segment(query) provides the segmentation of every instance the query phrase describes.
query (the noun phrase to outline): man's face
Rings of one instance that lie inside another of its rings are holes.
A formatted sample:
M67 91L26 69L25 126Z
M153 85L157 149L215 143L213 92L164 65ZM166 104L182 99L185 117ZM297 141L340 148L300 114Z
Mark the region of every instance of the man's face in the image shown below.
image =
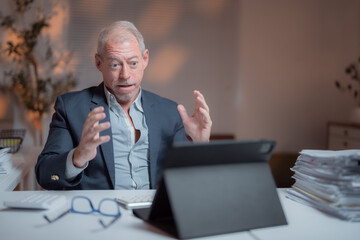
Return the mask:
M140 86L143 76L144 71L148 63L148 50L146 50L142 56L139 45L136 39L132 38L121 41L110 37L104 47L103 56L96 55L95 58L97 68L101 71L104 83L108 90L116 97L118 102L123 106L129 106L136 98L139 92Z

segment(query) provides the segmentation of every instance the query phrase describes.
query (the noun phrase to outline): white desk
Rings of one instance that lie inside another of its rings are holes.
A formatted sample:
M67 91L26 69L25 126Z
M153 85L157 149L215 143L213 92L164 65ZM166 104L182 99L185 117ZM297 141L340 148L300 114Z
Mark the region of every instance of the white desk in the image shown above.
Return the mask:
M38 156L43 148L38 147L26 146L21 146L19 153L12 154L12 163L13 167L9 171L7 174L0 174L0 191L12 191L20 182L20 190L35 190L40 189L36 182L34 171L34 167L36 163Z
M300 204L285 197L285 190L283 189L279 191L280 199L289 225L253 230L251 231L258 239L265 240L297 240L295 239L303 240L307 239L308 240L312 239L317 240L355 240L360 239L360 222L350 222L341 220L327 215L313 208Z
M27 194L33 193L33 191L16 191L12 192L4 192L0 193L0 239L8 240L31 239L48 240L83 239L92 240L131 239L142 240L173 239L173 237L158 229L133 216L132 212L121 208L122 216L113 224L108 229L103 229L98 220L101 216L96 214L86 215L70 213L55 222L51 224L47 223L43 216L46 211L4 209L3 204L4 200L16 199ZM126 194L134 194L141 193L141 191L101 190L99 191L54 191L54 194L63 194L67 196L70 204L70 201L73 196L83 195L88 196L97 207L98 202L104 197L108 197L112 198ZM216 239L231 240L235 239L244 240L254 240L248 232L235 233L222 235L208 238L209 239Z
M70 213L52 224L48 224L42 216L47 211L19 210L15 210L5 209L2 205L3 201L17 198L33 192L24 190L23 192L2 192L0 195L0 233L1 239L11 240L20 239L57 239L61 240L68 239L102 239L106 240L117 239L173 239L172 237L137 218L133 216L131 211L122 210L122 217L107 229L103 229L98 222L99 216L95 214L89 215L85 215ZM329 240L333 239L350 240L359 239L360 233L360 223L354 223L342 221L335 218L329 217L314 209L297 203L285 198L283 190L279 190L280 196L289 225L255 230L248 232L241 232L214 236L198 239L228 239L251 240L274 239L304 239ZM103 197L114 197L126 194L138 194L142 191L120 191L104 190L102 191L75 191L53 192L55 194L63 194L67 196L70 202L71 196L82 195L87 195L96 205Z

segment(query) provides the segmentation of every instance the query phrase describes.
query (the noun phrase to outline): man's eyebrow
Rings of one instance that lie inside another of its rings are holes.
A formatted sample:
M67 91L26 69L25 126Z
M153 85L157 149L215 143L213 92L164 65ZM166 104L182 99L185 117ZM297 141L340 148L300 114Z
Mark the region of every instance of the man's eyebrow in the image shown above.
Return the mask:
M120 61L120 59L114 56L108 56L107 58L111 60L113 60Z
M140 58L136 55L135 55L133 56L132 56L128 58L127 59L127 60L131 60L135 58L139 59L137 58Z
M111 60L115 60L120 62L121 60L115 56L108 56L107 58ZM132 56L128 58L127 57L127 61L129 61L135 58L137 59L140 58L136 55Z

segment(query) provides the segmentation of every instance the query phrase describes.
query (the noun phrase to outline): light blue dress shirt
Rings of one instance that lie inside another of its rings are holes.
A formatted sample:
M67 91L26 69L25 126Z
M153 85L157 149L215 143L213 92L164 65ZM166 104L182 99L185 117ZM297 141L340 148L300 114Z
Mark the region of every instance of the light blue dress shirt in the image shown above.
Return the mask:
M113 95L104 87L105 93L109 107L110 118L114 153L115 175L115 189L150 189L149 170L149 152L148 129L145 119L145 115L141 103L141 89L137 97L130 107L129 114L133 122L135 129L140 130L140 137L136 143L135 140L135 131L129 119L119 103L116 100L115 96ZM73 165L72 160L74 149L68 153L65 175L68 181L73 179L88 166L88 162L84 168L78 168Z
M112 130L112 137L114 153L115 173L115 189L150 189L149 172L149 152L148 129L145 119L145 115L141 103L141 90L135 101L130 105L129 114L133 122L135 129L140 130L140 137L136 143L135 140L135 131L127 115L121 106L116 100L115 96L106 90L106 95L108 100L110 111L110 119Z

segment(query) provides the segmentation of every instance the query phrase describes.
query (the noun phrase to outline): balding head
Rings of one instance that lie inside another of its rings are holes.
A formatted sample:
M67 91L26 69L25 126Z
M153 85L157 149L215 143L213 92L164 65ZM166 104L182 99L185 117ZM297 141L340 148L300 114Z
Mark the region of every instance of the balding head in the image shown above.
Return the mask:
M97 53L101 56L103 55L104 47L107 41L119 42L123 42L130 39L135 38L137 41L139 45L141 53L144 54L145 48L146 50L144 40L142 35L132 23L127 21L117 21L102 29L99 35L98 40Z

